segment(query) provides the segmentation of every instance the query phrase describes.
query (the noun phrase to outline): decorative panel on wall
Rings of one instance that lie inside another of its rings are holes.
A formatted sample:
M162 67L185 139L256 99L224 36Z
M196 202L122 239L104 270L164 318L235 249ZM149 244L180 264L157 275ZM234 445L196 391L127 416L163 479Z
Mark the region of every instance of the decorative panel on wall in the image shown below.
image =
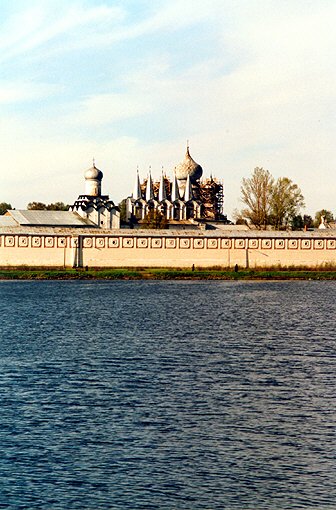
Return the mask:
M7 247L11 247L15 246L15 240L14 236L5 236L5 246Z
M134 244L134 239L132 238L123 238L122 240L122 244L123 248L133 248Z
M26 236L19 236L18 242L18 246L21 247L28 247L28 237Z
M151 241L151 247L154 248L162 248L162 239L160 238L152 238Z
M176 248L176 239L174 238L166 238L165 243L165 247L168 248Z
M148 238L142 237L144 238L138 238L137 241L137 247L140 248L148 248L149 244L149 242Z
M245 239L235 239L235 248L240 249L244 249L245 247Z
M46 236L44 239L44 244L46 248L53 248L54 246L54 238L51 236Z
M179 247L183 249L187 249L190 248L190 239L188 238L180 238L179 241Z
M275 239L275 244L274 242L275 249L284 249L285 247L285 240L283 239Z
M200 239L197 238L193 239L193 247L196 249L203 249L204 247L204 239Z
M208 239L207 242L207 248L210 249L214 249L218 248L218 240L216 239Z
M31 241L32 245L32 247L36 248L40 248L42 244L41 239L41 237L37 236L33 236Z
M93 244L92 238L90 237L84 237L83 240L83 248L92 248Z
M57 242L58 247L66 247L67 243L66 245L66 238L64 237L58 237Z
M328 239L327 242L327 249L336 249L336 240L332 239Z
M95 247L99 249L101 249L105 247L105 238L103 237L96 237L95 240Z
M262 239L261 241L261 245L262 249L271 249L272 247L272 240L270 239Z
M231 247L231 239L222 239L221 242L221 248L226 249L230 249Z
M248 247L252 249L256 249L259 248L259 240L257 239L249 239L248 242Z
M302 239L301 242L301 249L308 250L306 249L311 249L311 240L307 239Z
M289 239L288 242L288 248L291 249L297 249L298 247L298 240L296 239Z
M314 243L314 248L317 249L323 249L324 247L324 240L320 239L316 240L315 238Z
M118 248L119 246L119 238L115 237L110 237L108 240L108 247L111 248Z

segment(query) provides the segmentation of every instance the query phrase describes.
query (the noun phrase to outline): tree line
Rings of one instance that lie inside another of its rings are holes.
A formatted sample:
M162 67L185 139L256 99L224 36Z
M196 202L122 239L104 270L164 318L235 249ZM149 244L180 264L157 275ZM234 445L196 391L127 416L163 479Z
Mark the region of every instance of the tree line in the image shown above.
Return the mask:
M27 208L29 210L41 210L62 211L66 211L69 209L69 205L66 204L62 202L57 202L49 204L33 201L35 202L32 202L28 203ZM0 203L0 215L4 215L7 211L13 209L12 205L9 203L4 202Z
M241 200L244 205L243 209L234 213L236 223L240 224L244 223L253 225L256 229L265 229L270 226L276 230L285 229L289 227L296 230L306 228L319 227L322 215L328 223L334 220L332 212L325 209L315 212L315 222L310 215L301 215L300 210L305 205L303 195L299 186L287 177L280 177L276 180L269 171L260 167L256 167L251 176L247 178L243 178L241 186Z

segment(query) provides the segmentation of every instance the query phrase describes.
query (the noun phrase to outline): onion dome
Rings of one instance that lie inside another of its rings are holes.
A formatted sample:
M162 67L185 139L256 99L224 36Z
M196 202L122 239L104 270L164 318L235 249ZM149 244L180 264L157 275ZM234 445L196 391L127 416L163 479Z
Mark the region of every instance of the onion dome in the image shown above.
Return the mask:
M93 164L93 166L87 170L85 171L84 176L86 180L102 180L103 176L103 175L102 171L96 168L95 164Z
M189 175L189 177L191 182L194 183L199 179L200 179L203 173L202 167L191 158L188 145L186 153L184 160L180 164L176 166L175 170L176 178L179 180L186 180Z
M95 161L93 159L93 166L84 172L85 182L85 194L89 196L101 196L101 185L103 174L101 170L97 169L95 165Z

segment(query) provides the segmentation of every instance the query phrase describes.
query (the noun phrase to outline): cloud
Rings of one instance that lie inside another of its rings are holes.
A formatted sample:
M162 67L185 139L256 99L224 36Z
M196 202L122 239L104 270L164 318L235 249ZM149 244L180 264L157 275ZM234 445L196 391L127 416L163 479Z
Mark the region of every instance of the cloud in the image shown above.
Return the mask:
M128 21L126 9L116 5L108 6L103 3L89 7L83 2L78 1L70 3L63 1L52 2L36 1L19 11L13 10L10 16L2 23L0 38L0 62L5 62L40 50L45 58L47 52L54 54L68 52L85 48L96 48L108 46L117 42L138 38L159 31L165 31L178 30L204 20L212 9L208 9L203 2L196 0L186 0L182 3L175 1L167 2L157 2L144 11L148 13L146 17L140 15L141 7L137 21Z
M104 172L104 186L117 201L132 191L136 165L144 176L150 164L157 176L163 164L168 173L183 157L186 139L190 139L192 155L203 167L206 175L213 174L225 180L225 210L229 213L238 206L240 181L257 166L265 166L276 176L288 175L301 186L311 213L321 207L334 208L334 195L331 185L335 164L334 142L335 92L333 85L336 77L333 52L336 36L333 26L336 10L335 2L242 1L182 1L140 2L137 11L108 4L36 2L31 9L17 12L5 25L0 42L10 79L0 82L0 102L13 106L13 115L1 118L0 125L6 133L1 142L7 150L6 163L15 169L14 183L1 182L1 191L16 196L18 188L31 199L37 199L38 186L49 198L43 200L70 199L82 185L82 171L94 156ZM85 50L74 67L79 77L75 85L60 73L65 53L90 47L90 58ZM46 104L43 112L32 109L19 115L13 105L49 95L55 95L52 107ZM17 64L33 54L40 63L41 75L36 70L22 79ZM88 79L87 70L95 56L104 63L99 76ZM57 87L53 81L53 73L48 73L50 61L57 64ZM28 191L25 180L28 175L38 176ZM54 182L52 187L44 185L43 177ZM64 98L56 92L65 89ZM15 202L10 195L2 198Z
M48 84L29 82L8 82L0 81L0 104L24 103L42 99L50 96L60 91L60 87L55 86Z
M82 125L88 124L94 126L110 124L123 119L132 118L151 112L153 108L148 99L140 101L136 94L101 94L84 99L80 104L76 106L76 111L64 121L73 124Z
M78 2L72 5L62 1L60 2L36 2L17 13L12 14L2 27L0 39L1 63L26 54L53 42L64 50L69 51L69 44L62 43L62 37L65 37L68 43L72 40L80 40L85 41L90 32L86 33L85 29L92 29L98 25L110 29L111 24L121 20L123 16L123 9L116 7L107 7L103 5L90 8L84 7Z

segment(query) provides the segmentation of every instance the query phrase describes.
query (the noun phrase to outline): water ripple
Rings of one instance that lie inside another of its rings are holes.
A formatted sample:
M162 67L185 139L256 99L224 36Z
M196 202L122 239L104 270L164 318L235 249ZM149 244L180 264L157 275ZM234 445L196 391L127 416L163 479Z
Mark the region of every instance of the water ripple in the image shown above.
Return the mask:
M19 509L199 510L234 509L273 510L302 509L327 510L336 508L335 441L336 326L332 312L336 296L336 285L332 282L0 282L1 338L0 419L0 508Z

